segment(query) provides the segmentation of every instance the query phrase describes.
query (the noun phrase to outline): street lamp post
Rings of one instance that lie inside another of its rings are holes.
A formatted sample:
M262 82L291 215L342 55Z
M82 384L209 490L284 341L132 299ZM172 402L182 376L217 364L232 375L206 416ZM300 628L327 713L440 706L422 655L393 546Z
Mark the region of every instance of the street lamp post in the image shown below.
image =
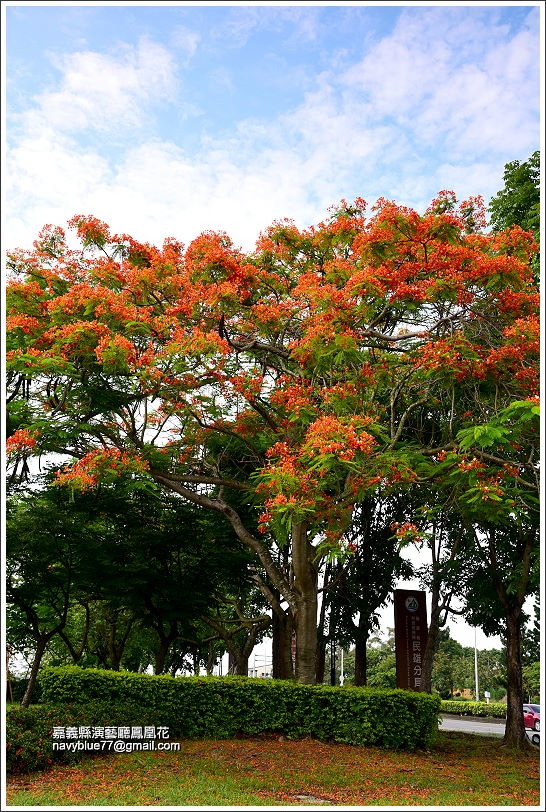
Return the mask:
M479 700L479 695L478 674L478 668L477 645L476 641L477 639L477 629L475 626L475 638L474 651L475 681L475 696L477 703Z

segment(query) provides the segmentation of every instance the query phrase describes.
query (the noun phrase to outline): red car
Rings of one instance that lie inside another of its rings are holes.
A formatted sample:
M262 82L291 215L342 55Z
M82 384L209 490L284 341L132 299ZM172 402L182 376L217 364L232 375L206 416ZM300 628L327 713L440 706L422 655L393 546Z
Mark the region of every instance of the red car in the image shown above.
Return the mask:
M523 707L524 722L525 728L530 728L540 732L540 706L535 704L524 704Z

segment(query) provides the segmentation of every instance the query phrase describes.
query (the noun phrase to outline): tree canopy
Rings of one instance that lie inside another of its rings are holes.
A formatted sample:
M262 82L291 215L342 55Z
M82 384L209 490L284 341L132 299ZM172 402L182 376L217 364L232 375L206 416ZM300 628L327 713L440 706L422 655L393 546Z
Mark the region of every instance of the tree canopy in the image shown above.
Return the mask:
M539 299L528 260L537 249L532 235L519 226L485 234L485 211L479 197L458 203L453 192L441 192L424 214L381 198L367 217L365 201L342 202L317 226L301 229L289 220L273 223L246 255L223 233L204 232L186 247L169 237L160 248L114 233L93 215L76 215L69 223L78 245L59 226L46 226L31 249L9 254L8 319L9 452L14 479L25 471L29 454L61 454L57 484L84 491L125 474L136 489L158 484L194 504L223 514L293 615L296 634L296 676L303 682L315 679L317 569L324 556L352 554L346 535L355 505L373 493L387 494L434 482L474 516L481 512L501 523L536 506L536 459L511 444L506 423L535 408L538 394ZM392 530L397 537L418 536L418 528L407 521ZM290 550L289 567L282 565L278 550Z
M515 160L505 165L504 178L505 186L489 202L490 224L494 231L500 231L517 225L528 231L532 231L538 241L540 233L540 152L536 150L527 161L522 162Z

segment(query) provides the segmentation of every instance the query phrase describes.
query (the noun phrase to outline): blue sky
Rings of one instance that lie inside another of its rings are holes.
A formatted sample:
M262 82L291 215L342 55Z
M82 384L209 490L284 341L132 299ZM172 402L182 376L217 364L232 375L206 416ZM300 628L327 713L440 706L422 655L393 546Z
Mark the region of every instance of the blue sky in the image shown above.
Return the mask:
M136 238L159 243L171 235L187 243L205 229L224 230L241 247L251 250L260 232L276 219L289 217L302 227L320 221L337 201L362 196L371 206L380 195L423 210L440 189L453 189L460 198L482 194L487 202L502 186L505 163L528 158L540 145L540 3L262 3L3 3L5 47L4 243L7 247L28 246L45 223L63 224L74 214L92 214Z

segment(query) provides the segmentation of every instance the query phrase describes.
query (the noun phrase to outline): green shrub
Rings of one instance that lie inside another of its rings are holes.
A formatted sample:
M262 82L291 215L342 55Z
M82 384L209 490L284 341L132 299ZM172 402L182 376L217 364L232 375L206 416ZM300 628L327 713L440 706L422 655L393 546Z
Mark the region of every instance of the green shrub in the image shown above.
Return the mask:
M491 688L491 698L493 702L497 702L506 701L506 688L501 686Z
M40 677L45 704L24 709L14 705L7 709L6 740L8 773L19 773L47 769L55 762L72 764L95 753L89 750L57 750L53 748L54 727L62 728L86 726L166 726L171 739L194 738L227 738L242 734L250 735L265 732L278 732L290 738L309 736L322 740L399 749L413 749L427 746L436 733L440 703L438 696L397 690L302 685L292 682L273 680L254 680L237 677L198 677L178 678L70 667L46 667Z
M15 774L48 769L54 762L74 764L90 752L59 750L53 748L53 727L113 725L111 724L139 724L142 713L139 709L136 716L132 706L119 703L95 702L78 704L46 704L24 708L17 706L9 706L6 711L6 769L8 773Z
M485 702L468 701L462 702L459 700L442 700L440 711L443 713L449 713L485 717L506 718L506 704L493 702L489 704Z
M226 738L241 734L254 734L262 732L278 732L290 737L312 736L319 739L357 744L409 749L427 746L436 732L440 701L438 696L392 689L381 689L301 685L293 682L276 680L255 680L239 677L178 677L117 672L68 666L45 668L40 679L44 700L49 703L84 702L100 700L129 703L135 712L139 711L151 718L151 724L168 726L172 738Z
M47 769L53 762L51 747L51 740L53 724L53 718L50 725L50 712L46 707L40 708L40 713L33 707L26 709L11 705L6 712L6 769L8 773L16 773ZM52 708L55 715L62 713L60 709Z

